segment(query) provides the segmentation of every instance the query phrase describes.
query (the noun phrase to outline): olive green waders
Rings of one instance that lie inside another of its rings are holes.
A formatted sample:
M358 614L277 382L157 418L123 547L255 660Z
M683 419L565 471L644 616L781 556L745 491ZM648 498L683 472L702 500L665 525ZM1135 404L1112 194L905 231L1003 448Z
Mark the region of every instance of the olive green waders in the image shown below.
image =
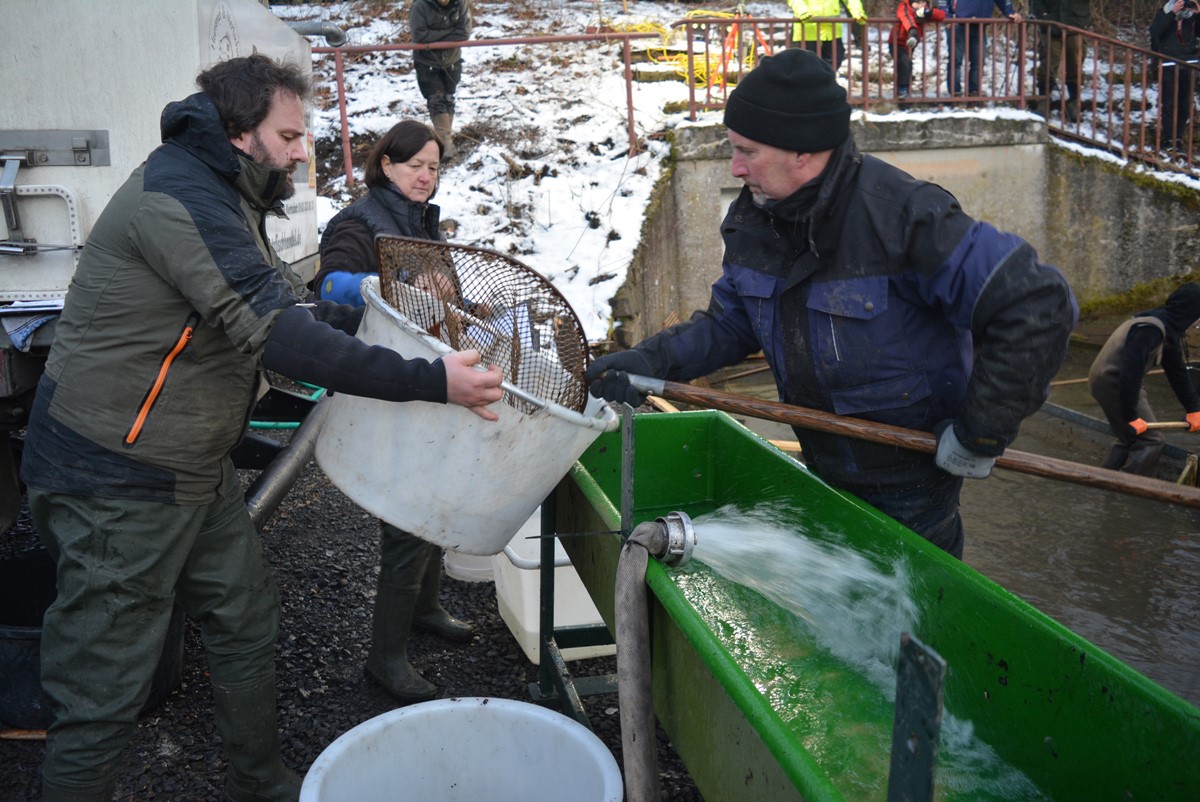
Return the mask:
M200 625L216 702L216 719L229 763L226 791L233 800L298 800L300 778L281 764L276 716L274 654L279 618L278 594L265 563L261 545L230 466L220 498L205 506L180 506L122 499L88 498L29 490L29 504L38 531L57 564L58 595L44 617L41 650L42 680L55 719L48 730L43 776L43 800L109 801L115 785L120 759L150 690L153 671L163 647L174 601Z
M412 629L431 632L451 641L464 642L471 638L472 627L447 613L438 599L441 582L441 548L384 522L381 526L381 568L373 614L371 647L364 671L400 702L409 703L429 700L436 696L437 688L421 676L408 660L407 643Z

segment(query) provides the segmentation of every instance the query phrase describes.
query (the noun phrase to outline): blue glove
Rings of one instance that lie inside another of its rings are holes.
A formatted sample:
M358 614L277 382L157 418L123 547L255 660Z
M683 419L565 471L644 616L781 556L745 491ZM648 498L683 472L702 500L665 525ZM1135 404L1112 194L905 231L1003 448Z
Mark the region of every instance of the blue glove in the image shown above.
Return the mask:
M996 458L979 454L969 449L960 442L955 432L952 420L947 419L937 424L932 431L938 438L935 460L938 467L951 474L962 477L980 479L986 478L992 473Z
M354 306L361 306L365 304L361 294L360 287L362 280L368 276L378 274L343 271L335 271L326 275L317 290L318 297L321 299Z
M653 368L647 357L637 350L625 350L601 357L591 362L584 374L584 380L589 383L589 392L593 397L602 398L611 402L624 402L635 408L645 402L647 394L640 391L630 384L628 373L653 377Z

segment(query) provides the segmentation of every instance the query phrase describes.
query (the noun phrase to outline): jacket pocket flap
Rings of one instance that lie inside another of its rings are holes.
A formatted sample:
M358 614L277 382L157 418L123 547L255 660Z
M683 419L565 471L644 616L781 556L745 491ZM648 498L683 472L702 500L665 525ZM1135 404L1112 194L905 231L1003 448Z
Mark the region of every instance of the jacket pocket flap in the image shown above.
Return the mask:
M739 295L749 297L764 299L772 297L776 290L778 279L772 276L752 270L742 270L733 278Z
M870 320L886 311L888 294L888 280L886 276L874 276L837 281L816 283L811 287L807 303L810 309L837 316L863 320Z
M931 392L925 373L915 372L890 379L857 386L835 389L831 393L835 413L842 415L851 415L907 407L929 396Z

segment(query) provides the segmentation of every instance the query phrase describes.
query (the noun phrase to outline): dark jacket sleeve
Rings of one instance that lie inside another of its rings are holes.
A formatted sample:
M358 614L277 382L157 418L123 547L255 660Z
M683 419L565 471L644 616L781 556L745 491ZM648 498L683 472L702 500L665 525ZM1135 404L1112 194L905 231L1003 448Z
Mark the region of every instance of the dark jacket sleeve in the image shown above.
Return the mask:
M1156 12L1149 26L1149 32L1150 48L1157 52L1163 52L1163 46L1166 34L1173 26L1175 18L1173 14L1166 12L1160 7Z
M981 454L999 455L1016 436L1021 421L1045 403L1051 380L1063 364L1071 331L1078 318L1078 307L1066 280L1056 268L1038 262L1034 249L1026 243L1010 251L989 275L972 311L971 326L975 355L962 410L956 420L956 431L965 446Z
M1163 370L1176 396L1187 413L1200 411L1200 397L1189 373L1184 354L1179 340L1173 337L1167 339L1164 345L1162 364Z
M306 307L294 306L280 314L268 335L262 359L265 368L292 379L323 387L330 391L390 401L423 401L446 403L447 394L445 366L439 361L431 363L423 359L407 359L387 348L369 345L318 319Z
M1163 332L1156 326L1148 324L1135 324L1128 332L1119 352L1118 397L1123 420L1129 422L1138 417L1137 406L1147 366L1152 364L1152 354L1163 342Z
M326 323L336 329L352 336L356 334L366 308L362 306L357 307L321 300L308 307L316 320Z
M320 269L312 284L319 298L321 285L326 275L333 272L378 273L377 257L372 234L366 225L356 220L344 220L323 239L320 257Z

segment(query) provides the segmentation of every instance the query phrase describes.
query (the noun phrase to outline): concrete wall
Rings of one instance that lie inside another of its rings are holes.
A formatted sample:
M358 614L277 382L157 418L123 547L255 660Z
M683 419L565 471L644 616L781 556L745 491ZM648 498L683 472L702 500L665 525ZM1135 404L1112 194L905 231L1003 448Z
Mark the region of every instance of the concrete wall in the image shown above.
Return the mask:
M1123 292L1138 283L1195 269L1200 261L1200 193L1186 185L1165 183L1051 144L1044 122L1037 118L989 120L974 116L932 118L924 121L856 120L852 128L860 148L918 177L939 184L955 195L968 214L1023 237L1038 249L1041 259L1062 269L1081 302ZM718 229L726 208L742 187L729 173L730 148L721 124L693 124L676 130L674 167L659 184L628 278L612 301L618 342L626 347L707 305L710 284L719 276L723 250Z

